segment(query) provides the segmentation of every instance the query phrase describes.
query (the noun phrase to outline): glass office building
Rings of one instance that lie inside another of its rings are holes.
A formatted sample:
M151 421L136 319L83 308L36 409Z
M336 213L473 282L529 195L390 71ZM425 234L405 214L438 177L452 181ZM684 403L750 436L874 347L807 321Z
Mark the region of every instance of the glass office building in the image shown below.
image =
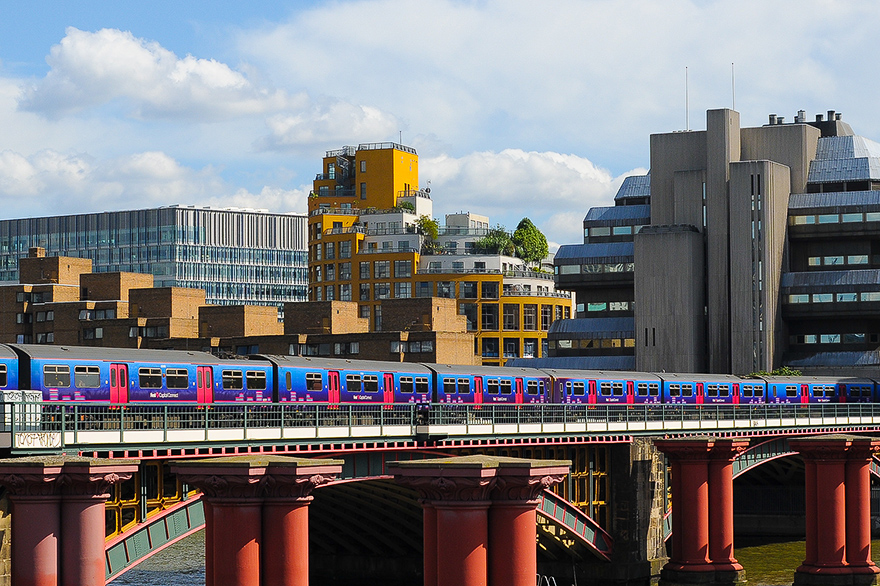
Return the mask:
M153 274L156 287L171 286L205 289L209 304L236 304L281 305L285 302L307 300L306 215L282 214L253 210L172 206L151 209L7 220L0 220L0 281L18 282L18 259L27 255L30 247L45 247L47 256L69 256L92 259L94 272L136 272Z

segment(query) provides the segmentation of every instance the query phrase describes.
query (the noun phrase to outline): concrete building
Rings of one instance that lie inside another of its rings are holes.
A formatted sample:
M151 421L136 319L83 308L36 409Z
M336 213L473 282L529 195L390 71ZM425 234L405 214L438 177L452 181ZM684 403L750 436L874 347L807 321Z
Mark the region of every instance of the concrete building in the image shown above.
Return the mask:
M203 289L210 304L248 304L281 306L284 302L305 300L307 294L306 217L302 215L270 213L264 210L219 209L193 207L171 206L162 208L8 220L0 220L0 281L28 283L34 280L28 275L19 275L18 259L26 256L30 248L39 247L45 249L49 257L61 256L91 259L94 272L153 274L157 286Z
M467 331L476 333L475 353L482 357L484 365L500 365L510 358L546 356L546 335L552 321L571 316L571 295L556 292L552 275L533 269L517 257L480 250L479 241L489 233L489 218L467 212L449 213L435 234L425 223L433 218L433 201L429 188L419 189L418 156L415 149L395 143L370 143L326 152L309 201L309 299L313 301L356 301L360 317L368 320L370 331L379 332L389 329L384 312L384 300L438 297L457 300L459 312L466 317Z
M561 336L550 333L552 353L582 356L582 367L607 367L612 352L587 352L580 340L599 339L612 322L632 351L617 353L632 360L620 368L744 374L789 365L817 372L880 364L873 294L880 289L880 255L874 255L880 197L880 145L857 135L833 110L808 122L802 110L791 124L772 114L764 127L741 128L738 112L725 109L708 111L706 130L651 135L650 175L628 178L619 189L613 208L593 208L586 216L584 244L562 246L555 259L557 287L576 292L576 324L559 324Z

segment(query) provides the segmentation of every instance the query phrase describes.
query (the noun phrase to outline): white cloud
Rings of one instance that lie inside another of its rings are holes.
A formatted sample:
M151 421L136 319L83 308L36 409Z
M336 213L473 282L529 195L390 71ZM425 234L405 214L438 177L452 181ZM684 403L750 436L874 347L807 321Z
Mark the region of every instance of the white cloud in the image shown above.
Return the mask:
M582 220L588 208L601 205L613 205L613 197L624 176L614 177L609 171L599 168L588 159L574 155L551 152L528 152L518 149L507 149L498 153L478 152L457 158L446 155L421 158L420 178L423 186L430 180L435 213L440 214L466 210L488 215L492 223L501 223L512 229L522 217L527 216L544 231L550 240L561 243L582 241ZM626 174L643 173L646 170L635 170Z

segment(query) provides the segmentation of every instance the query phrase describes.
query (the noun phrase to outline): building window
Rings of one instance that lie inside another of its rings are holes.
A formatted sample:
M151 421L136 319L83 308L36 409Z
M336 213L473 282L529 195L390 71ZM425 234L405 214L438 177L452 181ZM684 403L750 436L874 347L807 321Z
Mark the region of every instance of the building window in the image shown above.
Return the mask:
M370 283L360 283L360 287L359 298L360 301L367 301L371 300L370 287Z
M361 182L360 185L360 199L365 200L366 198L366 182Z
M462 303L460 306L460 314L465 316L467 321L467 331L474 331L478 330L478 305L475 303Z
M552 306L548 305L541 305L541 329L545 331L549 329L550 325L552 322Z
M361 173L365 173L366 171L366 162L365 160L361 160L360 163L360 171Z
M374 291L375 297L373 297L377 300L386 299L390 297L390 283L384 282L386 283L376 283Z
M331 301L335 299L335 286L331 285L329 285L325 287L325 298L327 301Z
M482 348L481 355L484 357L499 357L499 350L498 348L499 342L497 338L483 338L481 342Z
M339 243L339 258L351 258L351 241L344 241Z
M347 281L351 279L351 262L343 262L339 264L339 281Z
M537 351L538 347L538 339L530 339L528 338L523 341L523 349L522 358L534 358L538 357Z
M417 282L416 287L415 296L420 298L431 297L433 296L433 282Z
M335 277L335 264L326 264L325 267L325 281L332 281L336 280Z
M371 318L370 317L370 306L368 305L361 305L363 306L359 306L359 317L367 319Z
M519 357L519 339L509 339L505 338L503 342L504 346L504 358L515 358Z
M317 282L321 282L322 280L322 271L321 266L317 266L314 268L315 274L315 281Z
M408 278L412 276L412 261L408 260L395 260L394 263L395 278Z
M505 303L503 306L503 326L504 330L519 330L519 304L509 304Z
M396 282L395 285L395 298L411 298L411 283L407 282Z
M374 315L375 331L381 331L382 325L382 308L380 304L375 307Z
M378 279L383 278L390 278L390 261L374 261L374 278Z
M482 284L482 298L487 299L499 299L499 287L497 282L484 281Z
M488 303L482 305L481 316L481 325L483 330L498 330L498 319L499 309L498 304Z
M351 284L339 284L339 299L342 301L351 301Z
M478 297L477 290L477 282L466 282L468 281L459 283L459 294L460 298L467 299L474 299Z
M360 262L359 271L359 275L361 280L370 279L370 261Z
M443 298L454 298L455 294L454 282L439 281L437 284L437 296Z
M537 330L537 304L523 304L523 330L532 331Z

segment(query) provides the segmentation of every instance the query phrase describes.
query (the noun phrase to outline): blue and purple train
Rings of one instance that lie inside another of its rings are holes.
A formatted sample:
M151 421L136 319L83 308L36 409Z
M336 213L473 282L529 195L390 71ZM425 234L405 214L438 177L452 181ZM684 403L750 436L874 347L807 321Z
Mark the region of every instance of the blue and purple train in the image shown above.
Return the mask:
M746 405L751 404L880 402L880 382L867 378L843 377L770 377L748 378L724 375L653 373L489 367L388 362L268 355L256 355L239 359L222 359L208 353L193 351L147 350L39 345L0 344L0 391L24 389L41 391L44 401L59 402L77 401L124 404L174 403L229 404L248 402L351 404L438 403L455 404L532 404L536 403L606 405L666 404L671 405Z

